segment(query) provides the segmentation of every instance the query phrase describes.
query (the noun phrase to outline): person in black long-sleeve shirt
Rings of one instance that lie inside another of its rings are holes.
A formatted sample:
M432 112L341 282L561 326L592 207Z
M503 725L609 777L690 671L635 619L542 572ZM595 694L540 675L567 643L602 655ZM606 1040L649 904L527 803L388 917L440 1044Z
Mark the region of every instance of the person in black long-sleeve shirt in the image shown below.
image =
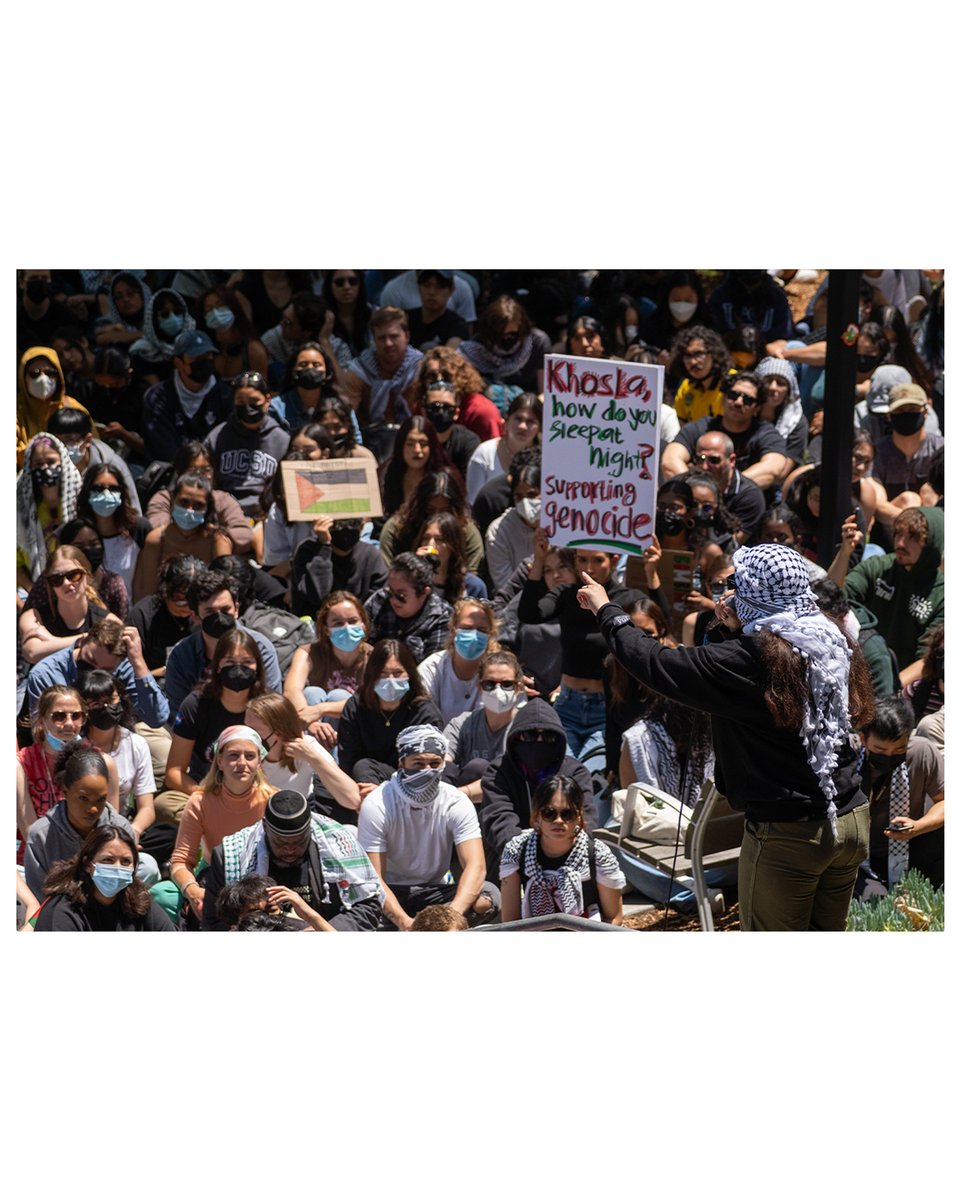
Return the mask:
M377 546L359 540L362 522L358 520L320 518L315 522L313 535L301 541L295 549L292 564L291 606L298 615L315 616L329 594L338 590L347 591L364 601L374 592L383 587L387 580L387 568Z
M869 676L860 653L817 608L803 558L787 547L764 545L736 552L735 590L717 605L717 616L725 628L720 640L689 649L668 649L641 631L587 574L578 601L597 617L611 651L629 672L660 695L711 714L717 788L747 817L738 876L742 929L843 929L859 863L867 856L869 817L850 734L867 720L873 707Z
M580 607L577 598L578 584L570 584L548 591L543 578L543 564L550 547L547 535L541 527L536 533L534 558L521 597L518 612L519 622L537 624L557 620L560 626L562 657L561 687L555 706L563 726L571 753L584 759L603 744L605 720L602 674L602 665L606 647L593 613ZM625 604L639 597L638 593L619 584L612 575L618 556L579 548L576 553L577 572L596 572L597 581L608 587L611 598Z

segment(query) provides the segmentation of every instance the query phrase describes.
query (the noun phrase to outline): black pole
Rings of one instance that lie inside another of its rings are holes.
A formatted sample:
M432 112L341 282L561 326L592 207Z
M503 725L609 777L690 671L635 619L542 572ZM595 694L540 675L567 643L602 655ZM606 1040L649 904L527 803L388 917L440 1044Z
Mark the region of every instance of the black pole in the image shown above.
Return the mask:
M860 271L838 270L829 272L827 320L821 500L821 509L817 535L818 559L821 566L828 568L840 538L840 527L851 511L852 454L856 374Z

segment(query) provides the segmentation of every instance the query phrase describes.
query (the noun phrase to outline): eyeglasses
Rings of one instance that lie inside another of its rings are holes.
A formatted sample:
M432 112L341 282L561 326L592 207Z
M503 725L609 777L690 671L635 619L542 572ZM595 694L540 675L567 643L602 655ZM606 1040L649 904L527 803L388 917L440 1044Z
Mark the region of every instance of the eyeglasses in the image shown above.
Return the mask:
M121 484L119 482L111 484L105 483L94 484L90 489L90 496L102 495L107 492L117 491L121 491Z
M751 396L741 391L732 391L726 396L731 403L739 399L744 407L753 406L759 404L759 398Z
M332 279L332 285L338 287L347 286L351 287L356 286L359 282L359 278L356 276L346 276Z
M683 353L682 357L684 361L694 361L710 357L710 353L706 350L698 351L690 351L688 350Z
M497 687L502 687L508 690L515 690L518 684L518 680L495 680L489 679L481 681L479 686L483 691L492 693Z
M561 739L559 734L554 731L546 730L529 729L521 731L517 735L517 741L521 743L529 743L542 742L548 744L558 744Z
M69 721L80 723L83 719L83 713L67 712L63 710L54 710L49 715L50 719L55 723L60 724Z
M399 603L405 603L411 593L405 592L398 592L388 587L386 590L388 599L392 599Z
M724 456L720 454L697 453L694 457L694 461L702 463L708 463L711 465L720 465L724 460Z
M540 814L543 819L549 822L559 819L565 822L569 822L575 820L578 815L577 810L573 808L558 809L552 806L548 806L540 810Z
M207 505L205 501L194 501L178 499L174 502L181 508L192 511L203 512L207 512Z
M82 579L86 573L82 568L76 568L65 572L51 572L46 577L49 583L55 588L61 586L64 582L75 583Z
M231 380L231 387L235 390L240 388L249 387L261 391L266 395L267 389L267 384L265 379L261 373L257 371L246 371L238 375Z

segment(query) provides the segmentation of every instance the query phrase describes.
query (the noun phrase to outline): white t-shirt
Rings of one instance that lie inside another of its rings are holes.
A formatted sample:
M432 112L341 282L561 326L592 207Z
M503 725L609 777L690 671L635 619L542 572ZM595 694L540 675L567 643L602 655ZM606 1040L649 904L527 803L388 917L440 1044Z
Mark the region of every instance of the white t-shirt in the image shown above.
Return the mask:
M497 456L497 448L501 439L495 438L481 443L474 452L467 465L466 485L468 502L472 505L482 488L487 482L505 473Z
M596 883L618 891L624 890L626 879L613 853L603 841L595 840L594 846L596 877ZM528 838L534 835L534 831L529 830L509 840L501 855L500 874L501 880L519 871L520 856ZM561 874L559 870L543 869L544 881L549 888L560 883ZM533 915L529 909L528 889L524 888L521 904L521 918L527 918ZM602 921L602 915L598 906L592 904L586 913L579 914L588 919ZM589 866L585 866L581 875L581 884L590 880Z
M417 270L410 270L402 273L386 283L382 290L379 302L381 307L394 306L408 310L421 307L422 301L416 279ZM475 302L472 288L462 279L454 273L454 285L448 309L460 316L469 323L477 320Z
M454 669L452 652L442 649L430 655L420 663L418 670L422 682L437 706L445 725L459 715L471 712L480 707L480 693L475 677L465 681L458 678Z
M264 774L270 784L280 790L293 790L305 797L309 796L314 789L314 768L306 759L294 759L296 769L292 773L279 762L263 761L262 766ZM312 735L304 733L303 738L313 746L319 753L324 762L335 764L335 759Z
M145 739L140 735L125 728L121 728L119 745L112 755L117 768L119 779L119 810L122 815L126 815L128 804L138 795L156 793L156 785L149 748Z
M404 885L442 883L448 873L454 847L481 836L475 806L461 791L441 781L436 799L432 804L414 805L405 798L391 780L381 785L366 797L360 811L358 826L358 839L364 850L386 855L386 883Z
M132 583L137 560L139 556L140 548L131 536L124 534L120 534L102 538L104 549L103 565L105 569L121 575L124 580L129 596L133 595Z

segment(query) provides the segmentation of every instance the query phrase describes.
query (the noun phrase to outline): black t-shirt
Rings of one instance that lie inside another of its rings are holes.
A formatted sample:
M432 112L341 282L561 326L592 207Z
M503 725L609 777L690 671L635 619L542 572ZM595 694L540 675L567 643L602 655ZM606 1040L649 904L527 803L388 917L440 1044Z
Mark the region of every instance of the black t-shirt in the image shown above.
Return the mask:
M724 494L723 501L726 508L738 518L744 531L751 535L756 531L766 507L764 492L750 479L741 475L739 471L735 471L732 476L729 490Z
M75 904L62 894L49 899L42 907L36 921L36 931L84 932L176 931L174 926L165 912L153 900L145 915L138 917L131 917L125 914L121 906L119 897L106 906L91 898L86 904L80 905Z
M196 692L191 692L182 703L174 721L173 733L195 743L189 766L189 775L198 784L206 774L213 759L213 746L220 734L230 725L241 723L242 714L228 711L218 700L204 699Z
M450 438L443 444L443 448L461 475L465 480L467 469L467 465L474 452L480 444L480 439L471 431L464 426L456 423L451 427Z
M473 518L482 536L485 536L488 526L513 504L511 490L505 474L489 480L479 491L471 507Z
M469 335L468 325L460 316L448 308L442 313L440 317L429 323L423 320L422 307L408 310L408 318L410 329L410 346L423 351L446 342L451 338L467 339Z
M163 600L158 595L149 595L131 607L126 622L138 629L140 636L145 659L150 670L165 667L170 650L183 638L192 632L193 626L189 617L179 618L171 614Z
M725 433L733 443L737 458L736 465L740 472L756 464L764 454L772 452L787 455L786 442L771 423L756 417L745 431L734 433L724 427L722 417L706 417L687 423L674 440L684 446L692 459L695 453L697 441L706 433L717 432Z

